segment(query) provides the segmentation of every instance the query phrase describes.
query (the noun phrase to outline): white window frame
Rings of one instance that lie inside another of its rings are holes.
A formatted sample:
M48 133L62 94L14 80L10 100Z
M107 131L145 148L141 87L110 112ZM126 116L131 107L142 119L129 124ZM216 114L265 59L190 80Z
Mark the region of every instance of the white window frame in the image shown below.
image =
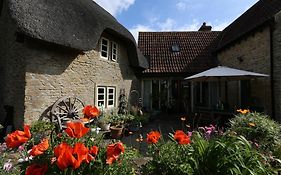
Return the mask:
M101 38L100 47L100 54L101 58L106 59L110 58L109 57L109 52L110 46L109 48L110 44L109 40L103 37ZM107 41L107 45L103 44L103 40ZM107 49L105 50L107 51L103 50L103 46L106 46ZM104 53L105 53L106 51L106 57L101 54Z
M111 46L111 60L115 62L117 61L118 57L118 44L117 43L112 41ZM116 51L116 53L113 52Z
M107 105L106 104L106 87L104 86L98 86L97 89L96 97L97 105L98 107L102 106L100 104L100 102L103 102L103 106ZM103 95L104 96L103 100L99 100L98 96L99 98L99 95ZM104 93L99 93L99 89L103 89L104 91Z
M108 108L113 107L115 107L115 87L107 87L107 96L106 103ZM113 101L113 104L111 105L110 106L109 101ZM110 97L108 96L113 95L113 97L111 100ZM113 90L113 93L108 92L111 90Z
M115 107L116 103L116 87L112 86L97 86L96 91L96 105L99 107L101 107L100 102L104 102L103 103L104 108L111 108ZM99 95L103 95L104 97L104 99L103 100L99 100L98 97ZM99 93L99 89L103 89L104 91L104 93ZM109 95L113 95L113 99L110 99ZM113 104L111 105L110 106L109 101L113 101ZM113 90L113 92L111 93L108 92L111 90Z

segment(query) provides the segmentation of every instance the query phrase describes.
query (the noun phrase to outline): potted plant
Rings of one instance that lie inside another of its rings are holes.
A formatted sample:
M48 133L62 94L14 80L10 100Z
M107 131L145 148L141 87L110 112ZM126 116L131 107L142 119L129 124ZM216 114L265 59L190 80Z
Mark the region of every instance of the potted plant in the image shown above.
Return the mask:
M114 139L120 138L121 137L123 132L123 127L124 129L123 125L113 125L115 126L111 126L110 129L110 136Z
M109 131L110 130L110 126L112 122L111 117L109 115L105 115L100 117L99 118L97 123L98 125L101 129L101 130L105 131Z
M111 115L110 118L112 126L110 127L111 135L112 138L120 138L122 136L124 125L125 125L132 120L133 120L134 116L130 115L121 114L117 114L115 115Z

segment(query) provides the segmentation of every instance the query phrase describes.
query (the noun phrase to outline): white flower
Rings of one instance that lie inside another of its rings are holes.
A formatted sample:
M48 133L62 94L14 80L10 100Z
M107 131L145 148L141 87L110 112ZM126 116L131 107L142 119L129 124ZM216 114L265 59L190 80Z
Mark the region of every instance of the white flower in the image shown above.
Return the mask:
M8 172L12 170L13 164L11 163L11 159L9 159L8 162L5 163L3 167L3 171L4 170Z

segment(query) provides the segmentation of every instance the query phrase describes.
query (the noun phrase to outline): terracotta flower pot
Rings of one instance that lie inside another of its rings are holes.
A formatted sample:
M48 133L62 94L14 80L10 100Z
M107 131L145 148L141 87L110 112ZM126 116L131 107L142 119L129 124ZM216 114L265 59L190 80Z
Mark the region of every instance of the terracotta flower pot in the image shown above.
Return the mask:
M123 126L114 126L110 127L111 134L110 132L110 134L112 138L116 139L121 137L122 136Z

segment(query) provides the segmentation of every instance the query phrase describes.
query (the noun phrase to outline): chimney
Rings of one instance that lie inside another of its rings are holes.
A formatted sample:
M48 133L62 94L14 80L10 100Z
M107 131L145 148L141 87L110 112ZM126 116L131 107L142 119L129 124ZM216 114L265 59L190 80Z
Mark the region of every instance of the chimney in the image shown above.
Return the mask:
M206 22L203 22L202 26L200 27L198 31L211 31L212 27L210 26L206 26Z

